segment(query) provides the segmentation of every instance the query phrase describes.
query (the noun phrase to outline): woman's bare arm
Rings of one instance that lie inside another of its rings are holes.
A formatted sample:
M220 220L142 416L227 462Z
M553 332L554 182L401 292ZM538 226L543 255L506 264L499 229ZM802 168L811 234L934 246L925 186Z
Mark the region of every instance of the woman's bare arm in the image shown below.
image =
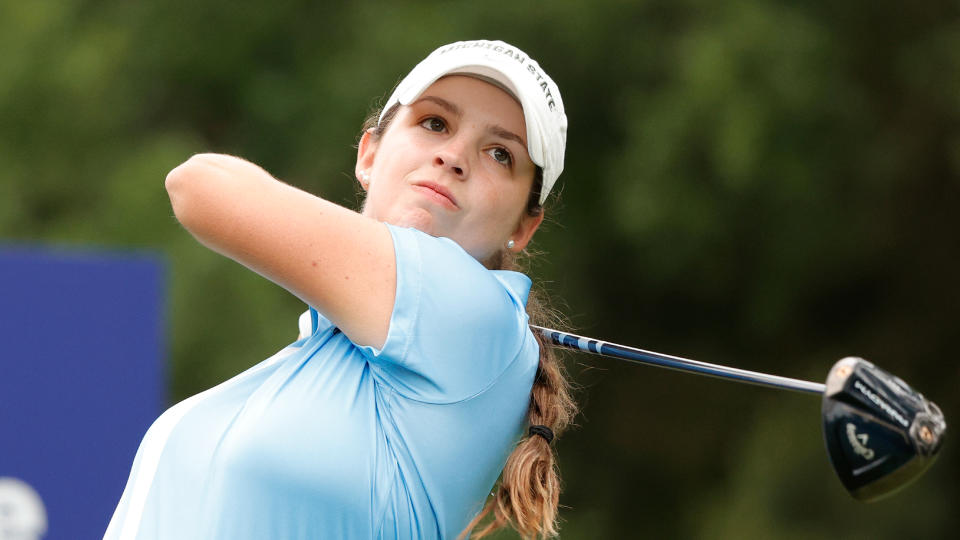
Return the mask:
M395 256L391 235L384 224L278 181L261 168L240 158L216 154L198 154L168 173L166 186L176 218L204 245L244 265L283 287L325 315L357 344L381 347L385 341L396 290Z

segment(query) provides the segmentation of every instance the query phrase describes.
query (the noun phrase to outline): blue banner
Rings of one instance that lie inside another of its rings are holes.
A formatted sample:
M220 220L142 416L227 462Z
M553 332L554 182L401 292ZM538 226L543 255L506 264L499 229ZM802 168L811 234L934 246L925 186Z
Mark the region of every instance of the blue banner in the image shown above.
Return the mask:
M111 253L0 246L0 465L0 534L22 534L22 538L72 539L101 537L123 490L140 439L165 405L164 355L164 270L159 256L136 253Z

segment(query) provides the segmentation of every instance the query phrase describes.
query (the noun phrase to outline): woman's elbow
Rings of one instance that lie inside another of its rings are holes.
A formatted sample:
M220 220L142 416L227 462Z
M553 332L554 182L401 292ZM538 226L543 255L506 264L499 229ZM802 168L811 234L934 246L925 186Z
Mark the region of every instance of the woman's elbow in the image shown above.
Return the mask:
M165 185L175 217L187 228L191 230L191 225L197 218L198 211L204 207L203 197L205 192L209 190L211 186L206 186L215 170L214 155L208 154L196 154L170 171L166 176Z

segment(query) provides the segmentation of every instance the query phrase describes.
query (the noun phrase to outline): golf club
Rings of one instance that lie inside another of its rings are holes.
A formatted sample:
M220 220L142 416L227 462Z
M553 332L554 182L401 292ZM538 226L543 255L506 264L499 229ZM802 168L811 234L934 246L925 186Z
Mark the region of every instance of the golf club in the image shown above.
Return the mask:
M547 328L531 325L532 329L556 345L566 348L627 361L775 388L822 395L823 434L830 460L843 485L855 499L865 502L874 501L892 494L915 479L933 463L941 446L946 427L944 416L938 407L897 377L882 370L864 359L849 357L836 362L828 374L826 384L817 383L707 363L621 345Z

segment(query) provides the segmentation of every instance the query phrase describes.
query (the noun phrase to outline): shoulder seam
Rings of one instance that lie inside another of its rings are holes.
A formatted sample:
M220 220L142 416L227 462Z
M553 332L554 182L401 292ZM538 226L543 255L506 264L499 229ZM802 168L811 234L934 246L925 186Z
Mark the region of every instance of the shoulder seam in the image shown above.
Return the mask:
M393 393L406 400L419 403L435 405L454 405L472 400L482 395L498 383L510 369L519 360L528 336L530 335L528 332L521 341L520 347L514 355L512 360L505 365L501 372L491 379L489 383L477 391L465 397L450 401L435 401L411 397L402 392L394 390Z

